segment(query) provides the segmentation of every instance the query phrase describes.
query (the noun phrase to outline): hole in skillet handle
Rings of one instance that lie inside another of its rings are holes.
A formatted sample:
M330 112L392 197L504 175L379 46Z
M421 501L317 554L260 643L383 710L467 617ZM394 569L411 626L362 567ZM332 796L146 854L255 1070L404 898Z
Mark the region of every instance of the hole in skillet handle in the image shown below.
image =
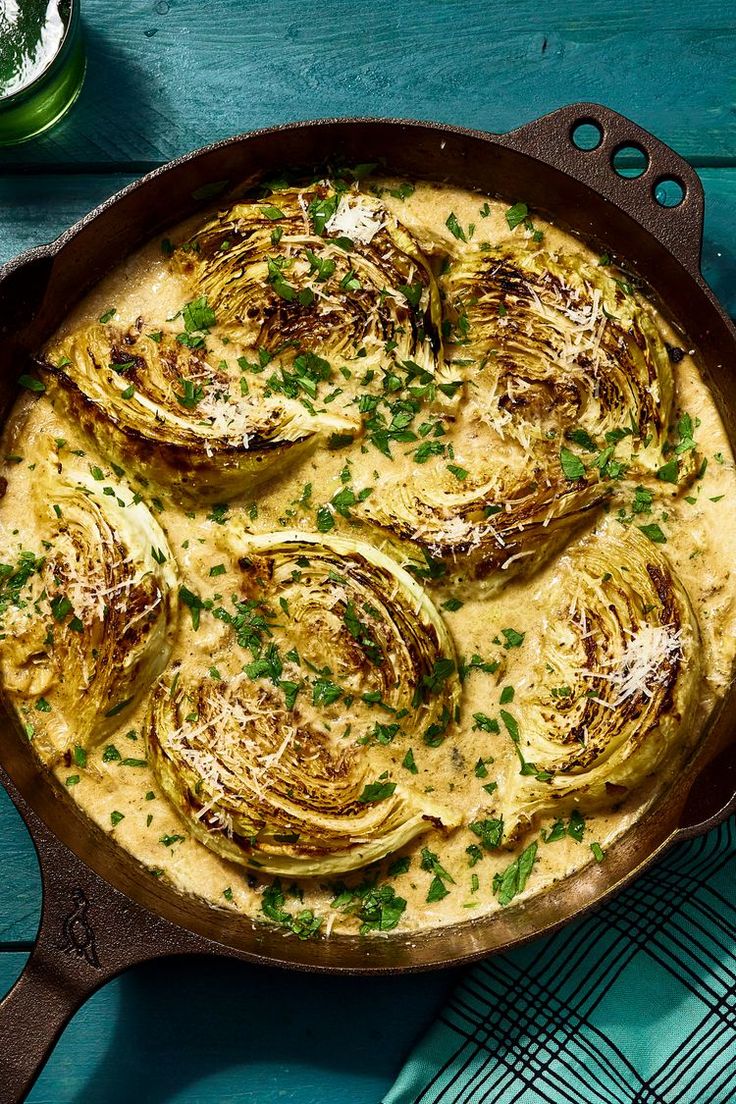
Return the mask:
M616 174L624 179L637 179L645 173L649 166L649 157L646 151L638 144L631 143L617 146L611 157L611 164Z
M570 138L572 142L577 148L583 152L591 152L597 149L601 144L603 140L603 130L596 120L592 119L581 119L570 128Z
M669 209L680 206L684 200L686 193L686 186L683 181L677 178L664 176L656 180L653 186L653 195L657 203L662 207Z

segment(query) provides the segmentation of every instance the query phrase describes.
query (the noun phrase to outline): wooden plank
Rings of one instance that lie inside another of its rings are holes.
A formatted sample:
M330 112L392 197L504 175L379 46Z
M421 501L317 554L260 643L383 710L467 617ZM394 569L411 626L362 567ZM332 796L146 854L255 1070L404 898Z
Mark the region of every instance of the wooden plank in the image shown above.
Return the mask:
M259 968L212 959L152 963L130 972L101 990L81 1009L63 1036L29 1098L30 1104L65 1104L76 1101L128 1104L130 1100L175 1102L179 1104L241 1104L280 1100L287 1104L374 1104L390 1086L411 1044L434 1017L459 971L411 977L376 979L327 978ZM23 966L24 955L0 952L0 994L7 990Z
M0 175L0 264L24 250L51 240L89 210L134 179L129 173L53 175L35 175L20 177L13 175ZM733 227L733 211L736 207L736 168L730 169L701 169L700 174L705 187L707 204L703 268L704 274L732 315L736 318L736 238Z
M2 154L4 165L155 163L227 135L291 120L336 115L399 115L504 131L562 104L582 99L603 102L629 115L692 159L736 157L733 62L736 51L736 27L723 0L684 4L653 0L623 7L603 0L571 0L553 5L521 0L506 8L473 0L372 0L334 0L327 8L318 0L214 0L205 7L191 0L139 0L123 5L101 0L84 0L89 61L87 82L72 115L47 138Z
M39 923L41 904L40 878L35 850L21 819L4 790L0 786L0 844L2 848L2 891L0 895L0 945L33 940Z
M26 250L51 241L85 214L136 178L132 175L122 173L49 176L44 174L25 176L0 176L0 264Z

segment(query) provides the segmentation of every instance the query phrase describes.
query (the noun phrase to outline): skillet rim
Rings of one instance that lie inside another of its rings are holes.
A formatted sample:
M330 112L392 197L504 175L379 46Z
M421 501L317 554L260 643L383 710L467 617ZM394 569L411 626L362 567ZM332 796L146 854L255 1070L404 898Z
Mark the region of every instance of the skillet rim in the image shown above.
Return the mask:
M53 261L84 231L128 196L145 189L181 166L195 162L214 152L251 141L291 132L326 131L331 127L368 126L400 128L443 136L451 135L460 139L469 139L503 147L534 161L546 172L556 167L524 149L524 135L554 120L572 114L582 117L592 115L622 121L636 133L647 134L634 124L606 108L593 104L576 104L552 112L507 134L497 134L424 120L366 117L329 117L322 119L293 122L262 128L221 140L185 154L131 182L80 219L50 243L25 252L0 268L0 294L6 281L39 261ZM628 873L584 905L530 933L515 938L495 947L469 950L450 959L382 965L360 963L346 967L318 962L299 962L222 943L187 926L179 929L207 943L203 950L235 955L240 958L294 968L337 973L364 974L411 972L477 960L551 933L580 915L598 907L627 885L678 841L701 833L725 819L736 806L736 785L731 798L701 823L675 827L644 859L629 869ZM689 279L708 300L717 313L731 340L736 347L736 328L703 278L693 253L689 262L671 252L658 234L650 234L682 270L684 279ZM484 917L427 931L439 940L454 931L482 924ZM114 893L125 892L101 875L94 865L89 870ZM126 894L137 908L161 916L153 906L141 904L139 900ZM644 233L650 233L631 210L616 204L623 213L637 222ZM412 932L382 937L386 942L410 939ZM600 198L601 192L577 178L575 183ZM693 787L708 763L702 763L699 772L692 772L690 782ZM523 904L504 912L509 915L525 908ZM59 847L66 850L66 844L54 835ZM32 809L24 798L19 801L15 803ZM84 863L83 859L74 851L75 861ZM663 144L647 135L657 147ZM694 253L699 254L699 234ZM209 910L215 913L221 910L209 906ZM6 772L0 768L0 781ZM185 896L172 889L178 898ZM418 932L413 936L420 937L426 933ZM591 238L582 231L577 231L584 237ZM337 936L332 941L349 938ZM132 243L131 250L137 248L137 243ZM562 165L562 172L571 176Z

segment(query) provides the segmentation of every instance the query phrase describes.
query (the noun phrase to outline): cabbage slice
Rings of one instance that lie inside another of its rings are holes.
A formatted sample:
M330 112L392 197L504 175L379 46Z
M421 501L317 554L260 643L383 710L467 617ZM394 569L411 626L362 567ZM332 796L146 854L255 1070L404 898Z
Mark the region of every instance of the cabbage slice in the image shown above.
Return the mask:
M36 465L31 503L39 544L32 549L10 550L7 538L0 584L0 675L3 693L19 715L35 746L52 762L78 747L82 753L100 743L134 711L168 663L178 622L177 568L165 535L150 511L115 474L100 469L50 439L38 441L47 447L47 458Z
M224 627L222 636L203 659L203 676L171 672L161 680L153 695L145 727L151 760L163 791L183 815L192 834L221 855L255 869L291 876L324 876L362 867L391 853L433 825L454 826L458 814L426 792L433 748L453 736L460 690L453 644L441 616L415 581L375 547L355 540L290 532L241 537L229 548L240 569L240 586L231 603L212 611Z

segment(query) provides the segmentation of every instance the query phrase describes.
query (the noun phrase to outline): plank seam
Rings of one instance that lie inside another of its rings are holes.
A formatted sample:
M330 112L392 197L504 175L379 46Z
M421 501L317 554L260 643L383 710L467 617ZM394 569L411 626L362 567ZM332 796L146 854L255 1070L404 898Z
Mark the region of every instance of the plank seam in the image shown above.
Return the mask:
M3 165L0 171L0 176L9 176L26 175L33 176L100 175L143 175L169 163L165 160L150 161L108 162L68 162L57 164L46 164L30 162L21 162ZM696 169L736 169L736 156L723 157L702 155L685 159L690 166ZM634 162L623 161L623 167L633 167Z

